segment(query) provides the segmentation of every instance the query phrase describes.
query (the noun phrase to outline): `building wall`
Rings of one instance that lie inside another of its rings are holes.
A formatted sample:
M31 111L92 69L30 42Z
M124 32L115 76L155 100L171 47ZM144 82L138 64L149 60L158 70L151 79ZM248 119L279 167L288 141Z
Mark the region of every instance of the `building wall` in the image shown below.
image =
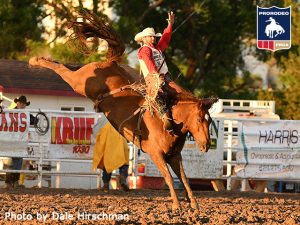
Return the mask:
M85 111L93 112L94 111L93 107L93 103L90 99L83 97L58 96L40 95L23 94L27 97L27 101L30 101L31 104L26 108L29 109L41 109L43 112L43 109L50 110L61 110L62 107L71 108L71 110L74 110L74 107L84 107ZM13 99L20 96L20 94L8 93L3 92L3 95L8 98ZM4 103L7 107L10 103L6 101Z

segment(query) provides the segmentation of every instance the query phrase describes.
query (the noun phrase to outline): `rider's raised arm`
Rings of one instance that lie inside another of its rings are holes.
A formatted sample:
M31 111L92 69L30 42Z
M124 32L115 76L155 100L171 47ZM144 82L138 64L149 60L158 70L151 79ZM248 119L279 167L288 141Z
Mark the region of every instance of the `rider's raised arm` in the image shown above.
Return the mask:
M174 23L175 17L175 15L172 11L168 13L168 17L167 22L168 20L168 25L166 29L164 31L161 38L160 39L156 47L162 51L164 51L167 47L170 41L172 34L172 27Z

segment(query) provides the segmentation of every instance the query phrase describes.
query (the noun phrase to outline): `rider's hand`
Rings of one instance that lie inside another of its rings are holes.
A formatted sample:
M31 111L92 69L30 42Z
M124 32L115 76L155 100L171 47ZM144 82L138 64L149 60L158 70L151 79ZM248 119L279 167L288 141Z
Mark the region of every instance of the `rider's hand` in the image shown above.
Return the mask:
M174 23L175 18L175 14L171 11L172 12L168 12L168 19L167 20L169 24L173 25Z

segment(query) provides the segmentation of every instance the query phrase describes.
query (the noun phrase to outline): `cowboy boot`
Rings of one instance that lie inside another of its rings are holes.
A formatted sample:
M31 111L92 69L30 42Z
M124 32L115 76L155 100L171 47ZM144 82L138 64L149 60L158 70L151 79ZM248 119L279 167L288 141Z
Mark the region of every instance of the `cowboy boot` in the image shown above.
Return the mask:
M129 191L129 188L126 181L127 181L126 177L121 175L120 176L120 189L124 191Z
M104 183L104 184L100 190L105 192L109 192L109 183Z

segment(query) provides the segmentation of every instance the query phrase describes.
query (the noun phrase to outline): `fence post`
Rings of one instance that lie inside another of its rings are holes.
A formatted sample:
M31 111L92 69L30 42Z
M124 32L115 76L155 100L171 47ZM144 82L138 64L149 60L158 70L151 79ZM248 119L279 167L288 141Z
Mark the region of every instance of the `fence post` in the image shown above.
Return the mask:
M137 185L138 169L138 158L139 158L138 154L138 150L134 144L132 145L133 147L133 158L134 156L133 163L133 175L134 173L132 184L133 182L133 189L136 189Z
M43 167L42 169L43 157L43 144L41 141L39 144L39 155L40 153L38 168L38 187L41 188L42 186L42 173Z
M60 175L57 175L56 177L55 188L60 188ZM60 169L61 165L61 161L57 161L56 164L56 171L59 172L61 168Z
M241 191L246 191L247 187L247 181L249 180L245 179L242 179L241 184Z
M233 129L232 120L227 120L228 124L228 128L227 143L227 176L227 190L231 190L231 183L232 179L231 175L232 175L232 142L232 135Z
M2 100L3 96L3 86L0 85L0 100Z

